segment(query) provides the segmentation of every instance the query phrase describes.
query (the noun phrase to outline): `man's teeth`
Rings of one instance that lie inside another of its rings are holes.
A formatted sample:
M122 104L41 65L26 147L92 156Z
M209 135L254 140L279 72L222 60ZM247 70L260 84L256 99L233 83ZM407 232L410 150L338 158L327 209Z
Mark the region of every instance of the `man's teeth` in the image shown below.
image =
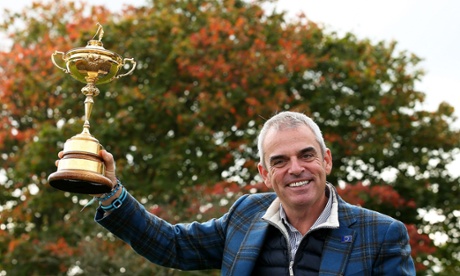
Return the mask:
M297 187L309 184L312 181L310 180L308 181L304 181L292 183L287 186L291 187Z

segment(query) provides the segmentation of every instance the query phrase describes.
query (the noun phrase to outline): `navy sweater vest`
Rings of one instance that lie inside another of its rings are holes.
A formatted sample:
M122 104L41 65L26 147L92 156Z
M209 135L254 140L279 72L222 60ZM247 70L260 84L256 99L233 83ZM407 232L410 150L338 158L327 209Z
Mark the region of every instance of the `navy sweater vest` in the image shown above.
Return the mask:
M289 269L291 260L287 240L279 230L273 226L270 225L263 245L253 271L252 275L269 276L290 275ZM296 253L292 269L293 274L297 276L309 276L318 275L320 266L323 247L325 239L330 229L319 229L311 232L303 238Z

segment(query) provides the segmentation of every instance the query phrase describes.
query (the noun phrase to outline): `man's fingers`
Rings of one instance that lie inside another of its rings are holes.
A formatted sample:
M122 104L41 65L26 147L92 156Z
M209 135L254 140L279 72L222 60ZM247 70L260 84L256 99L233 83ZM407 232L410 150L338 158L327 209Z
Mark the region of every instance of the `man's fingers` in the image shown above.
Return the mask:
M65 152L61 151L58 153L58 157L59 159L55 161L55 166L58 167L59 161L63 157L64 153Z
M106 170L114 172L115 170L115 164L114 160L113 155L105 150L101 150L100 153L101 156L106 166Z

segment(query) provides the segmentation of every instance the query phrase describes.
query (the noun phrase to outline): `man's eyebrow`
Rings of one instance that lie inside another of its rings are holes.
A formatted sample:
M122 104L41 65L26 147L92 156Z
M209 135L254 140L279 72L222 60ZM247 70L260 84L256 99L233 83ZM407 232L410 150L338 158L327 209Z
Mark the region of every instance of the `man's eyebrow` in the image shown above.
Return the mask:
M317 149L311 146L310 146L308 147L303 149L298 152L298 155L300 155L308 153L317 153ZM275 155L270 157L269 160L269 164L273 164L271 163L277 160L284 160L289 158L285 155L279 154L281 155Z
M316 148L315 148L311 146L306 148L305 148L299 151L299 154L311 153L315 153L317 152Z
M275 156L271 156L269 159L269 164L270 164L274 161L279 160L283 160L287 158L285 155L273 155Z

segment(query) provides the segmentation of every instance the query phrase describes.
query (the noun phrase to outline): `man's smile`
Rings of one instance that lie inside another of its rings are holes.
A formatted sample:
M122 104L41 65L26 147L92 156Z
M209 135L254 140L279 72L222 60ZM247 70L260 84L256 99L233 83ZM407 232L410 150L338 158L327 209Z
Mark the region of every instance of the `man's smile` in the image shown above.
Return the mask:
M287 185L289 187L299 187L304 186L309 184L312 180L307 180L305 181L301 181L292 183Z

